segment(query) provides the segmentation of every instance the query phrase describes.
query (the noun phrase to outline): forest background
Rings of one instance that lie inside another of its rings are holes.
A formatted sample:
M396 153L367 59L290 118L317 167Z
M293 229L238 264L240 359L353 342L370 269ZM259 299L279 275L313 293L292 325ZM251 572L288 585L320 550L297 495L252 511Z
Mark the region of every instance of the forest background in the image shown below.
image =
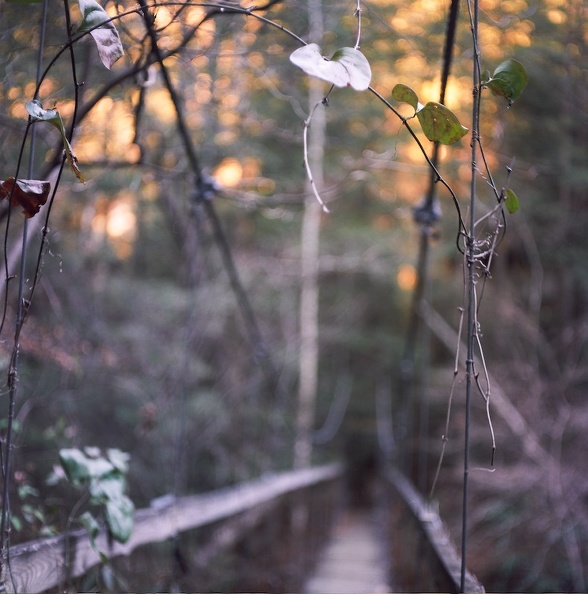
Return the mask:
M94 44L87 38L76 44L78 86L74 85L67 52L46 75L38 95L45 108L56 107L66 123L77 115L72 143L85 184L65 170L43 234L44 211L29 220L26 283L32 284L39 254L40 274L21 334L13 466L11 472L13 543L65 528L76 498L66 484L54 482L60 448L95 446L129 452L130 495L138 508L160 495L201 492L292 465L296 428L300 342L301 228L309 193L303 159L303 131L308 112L308 77L287 58L301 44L278 28L228 10L203 20L210 7L158 3L157 36L204 177L196 196L190 160L178 131L176 112L137 11L115 22L126 54L109 70L102 67ZM584 398L588 387L588 204L588 20L583 0L481 0L480 44L484 65L490 71L509 56L523 63L530 79L526 90L510 109L504 99L484 94L481 130L490 167L508 180L520 199L520 210L508 218L479 311L485 359L499 390L522 417L494 417L497 448L493 473L472 471L469 567L489 591L585 591L588 568L588 407ZM334 435L319 434L313 457L320 461L351 452L364 462L378 449L377 412L390 397L395 408L420 237L413 215L427 191L431 171L400 120L369 93L337 88L323 110L326 121L322 193L330 212L320 217L319 288L319 351L316 427L320 427L335 403L349 400L340 430ZM448 3L440 0L371 0L361 3L361 50L372 65L372 86L388 100L396 83L409 84L424 101L437 100ZM430 348L419 357L420 384L430 401L427 488L439 457L454 364L453 348L464 291L463 256L456 247L457 215L449 195L438 192L442 217L434 227L428 299L438 324L430 326ZM42 5L2 3L0 7L0 179L13 176L28 116L25 106L34 96ZM442 515L458 535L463 423L460 374L444 461L435 494ZM6 306L0 346L6 372L2 402L8 409L9 375L18 294L9 270L22 245L22 216L2 203L6 281L1 290ZM461 10L446 103L467 127L472 112L471 37L467 15ZM322 0L323 52L354 45L357 32L356 2ZM467 210L470 167L469 136L441 151L440 169ZM37 126L34 178L54 178L63 148L58 130ZM308 33L307 11L298 2L282 1L261 13L305 39ZM473 409L472 452L475 465L488 470L491 444L483 399ZM66 41L67 23L60 3L49 2L45 65ZM401 425L394 436L411 446L414 427ZM111 17L135 7L109 1L104 5ZM235 266L227 272L227 245Z

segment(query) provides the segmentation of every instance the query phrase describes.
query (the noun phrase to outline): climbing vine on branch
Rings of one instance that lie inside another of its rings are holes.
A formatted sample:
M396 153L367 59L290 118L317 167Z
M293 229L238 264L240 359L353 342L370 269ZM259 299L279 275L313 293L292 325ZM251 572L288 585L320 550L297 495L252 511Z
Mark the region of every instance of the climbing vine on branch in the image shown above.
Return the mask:
M23 101L27 122L18 163L13 170L0 171L0 202L7 207L5 241L5 299L2 329L7 316L9 283L17 274L7 254L9 226L14 224L12 207L21 208L27 221L46 210L34 275L26 274L27 250L21 250L18 276L17 319L7 383L10 388L8 418L13 420L18 374L18 358L20 335L40 274L42 256L45 252L51 205L55 196L63 168L67 165L76 182L84 183L86 176L76 154L75 128L113 87L127 85L138 90L139 99L133 113L137 143L141 151L141 165L145 163L145 143L141 144L139 126L152 68L162 77L167 98L173 107L171 117L179 133L182 154L187 163L182 173L187 173L189 192L188 200L196 213L194 220L203 213L211 226L255 355L274 387L278 382L278 375L262 337L255 313L242 284L229 241L215 206L215 197L223 191L205 174L194 136L188 128L185 102L171 72L169 58L181 54L209 20L242 17L279 32L300 46L289 54L290 62L308 75L328 83L323 98L303 121L303 161L315 196L325 212L329 209L313 179L307 136L315 111L333 103L339 89L349 88L360 93L368 91L383 111L393 114L420 152L435 184L448 192L457 213L457 248L463 253L467 290L466 311L468 399L472 388L478 390L485 402L494 452L495 442L490 413L491 389L478 316L482 294L479 290L490 276L490 266L506 227L506 216L519 210L519 198L511 187L508 171L503 184L497 184L486 158L480 130L480 104L482 93L488 91L511 106L519 98L527 83L526 69L515 59L505 60L491 70L482 70L476 30L477 2L469 1L474 47L474 105L471 126L465 127L456 114L441 101L423 100L412 87L398 80L392 90L382 91L365 52L360 49L362 34L362 3L356 2L357 33L354 44L333 49L310 43L269 16L269 10L277 1L260 6L243 7L231 2L140 2L139 6L127 9L113 16L94 0L78 0L81 21L72 25L69 2L63 4L68 26L63 42L44 66L41 62L33 94ZM78 97L84 84L77 79L76 52L83 39L93 38L92 52L97 53L103 67L112 70L126 53L118 31L127 19L140 17L140 33L136 33L140 50L126 56L128 60L91 99ZM471 146L471 199L465 208L436 157L429 157L429 149L461 142L469 133ZM41 98L41 89L61 57L71 57L73 109L68 111ZM45 160L60 171L56 181L50 181L51 168L36 176L37 166L31 158L29 172L21 174L28 141L40 129L56 130L58 135L53 158ZM204 12L184 30L181 38L164 37L165 29L178 21L184 9L200 8ZM476 200L478 179L482 179L493 195L494 203L481 212ZM11 479L10 465L11 437L9 433L4 444L3 471L5 487ZM4 495L1 548L6 549L10 511L9 498ZM158 10L177 8L167 25L158 24ZM130 505L123 499L125 509L123 539L128 537ZM71 451L65 453L65 462L79 461ZM408 117L399 111L397 104L411 107ZM25 220L22 243L25 247L29 239ZM30 275L33 280L28 287L25 281ZM465 476L470 471L466 457ZM284 58L283 69L291 68ZM83 458L83 464L94 464Z

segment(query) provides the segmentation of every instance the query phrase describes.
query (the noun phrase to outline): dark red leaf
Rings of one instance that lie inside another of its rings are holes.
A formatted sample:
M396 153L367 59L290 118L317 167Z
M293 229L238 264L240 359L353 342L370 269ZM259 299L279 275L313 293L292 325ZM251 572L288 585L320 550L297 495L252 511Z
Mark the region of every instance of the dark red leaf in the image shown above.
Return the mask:
M0 181L0 200L6 199L10 199L12 206L19 205L23 207L23 212L27 218L30 218L39 212L41 206L45 204L48 198L50 190L50 182L37 180L27 180L19 179L15 181L13 176L4 181Z

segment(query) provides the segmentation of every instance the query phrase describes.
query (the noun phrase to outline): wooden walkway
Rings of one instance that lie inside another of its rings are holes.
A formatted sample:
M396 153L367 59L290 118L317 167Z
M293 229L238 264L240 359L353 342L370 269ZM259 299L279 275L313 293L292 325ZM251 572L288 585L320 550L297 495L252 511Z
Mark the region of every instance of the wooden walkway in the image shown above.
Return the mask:
M373 517L368 513L356 513L346 513L335 528L331 541L324 549L314 573L308 581L304 590L306 594L378 594L392 592L389 586L385 560L383 556L383 548L377 537Z

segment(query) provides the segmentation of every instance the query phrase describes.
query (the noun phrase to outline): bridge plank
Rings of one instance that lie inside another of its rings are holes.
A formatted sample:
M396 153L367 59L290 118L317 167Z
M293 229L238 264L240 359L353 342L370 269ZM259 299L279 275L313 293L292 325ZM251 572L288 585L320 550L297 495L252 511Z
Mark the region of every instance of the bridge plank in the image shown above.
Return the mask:
M305 594L320 594L335 592L339 594L376 593L386 593L391 591L388 582L386 565L382 555L383 548L378 541L373 524L368 514L348 513L342 519L334 532L332 540L324 551L315 571L306 584Z

